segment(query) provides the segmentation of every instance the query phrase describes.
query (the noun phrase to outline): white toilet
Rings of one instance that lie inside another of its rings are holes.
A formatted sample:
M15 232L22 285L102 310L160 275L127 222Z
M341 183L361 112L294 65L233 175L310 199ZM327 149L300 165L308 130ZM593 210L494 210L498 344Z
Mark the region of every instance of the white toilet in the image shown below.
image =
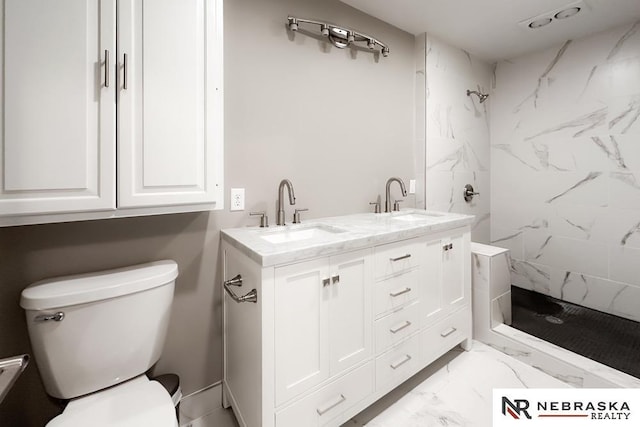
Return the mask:
M144 373L159 359L165 340L178 269L176 262L167 260L112 270L40 281L23 290L20 305L25 309L29 333L35 359L47 393L56 398L71 399L63 412L48 423L48 427L104 426L117 427L178 427L172 396L157 382L148 379Z

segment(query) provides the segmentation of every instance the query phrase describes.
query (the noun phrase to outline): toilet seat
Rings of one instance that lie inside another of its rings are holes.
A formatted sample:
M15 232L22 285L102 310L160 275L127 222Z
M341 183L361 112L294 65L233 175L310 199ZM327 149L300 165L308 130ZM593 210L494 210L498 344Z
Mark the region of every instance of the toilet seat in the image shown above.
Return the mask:
M171 397L161 384L155 381L149 380L144 374L119 385L86 396L71 400L62 414L51 420L45 427L177 427L178 423L175 414L175 409Z

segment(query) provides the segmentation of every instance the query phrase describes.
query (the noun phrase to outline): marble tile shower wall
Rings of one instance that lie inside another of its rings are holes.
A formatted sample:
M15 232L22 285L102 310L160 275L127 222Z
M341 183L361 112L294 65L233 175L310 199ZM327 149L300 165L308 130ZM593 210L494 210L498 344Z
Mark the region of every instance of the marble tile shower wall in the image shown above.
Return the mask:
M488 102L480 104L477 97L467 97L466 89L477 90L486 93L489 89L493 71L491 66L475 58L463 50L447 44L429 34L422 34L417 41L417 64L423 64L423 70L417 70L417 83L423 78L424 84L416 85L417 90L423 92L417 96L416 123L424 129L426 162L425 175L426 207L429 209L476 215L476 220L472 227L472 241L490 243L490 151ZM475 197L471 203L465 202L462 196L464 184L471 184L480 195ZM421 99L425 100L424 104L420 104Z
M491 100L491 206L491 242L511 250L513 283L524 288L531 289L565 300L635 320L640 320L640 21L607 32L567 42L547 50L497 63Z

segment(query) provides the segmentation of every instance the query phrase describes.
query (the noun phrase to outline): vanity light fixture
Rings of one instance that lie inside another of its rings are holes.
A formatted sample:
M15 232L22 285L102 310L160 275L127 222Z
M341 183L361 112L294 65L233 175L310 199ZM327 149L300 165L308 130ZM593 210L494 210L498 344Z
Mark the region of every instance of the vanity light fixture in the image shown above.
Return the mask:
M300 29L300 24L314 25L320 27L320 35L327 38L336 48L343 49L353 44L364 43L370 50L374 50L378 46L383 57L387 57L391 51L388 46L375 38L360 32L344 27L329 23L306 19L289 16L287 20L289 31L296 32Z

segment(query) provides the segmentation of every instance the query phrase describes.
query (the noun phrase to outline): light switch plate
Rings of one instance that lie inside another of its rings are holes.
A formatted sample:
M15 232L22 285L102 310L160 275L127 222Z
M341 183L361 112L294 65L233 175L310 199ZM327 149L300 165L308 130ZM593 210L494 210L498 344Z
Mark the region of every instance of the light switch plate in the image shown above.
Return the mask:
M245 188L231 188L230 197L230 211L243 211L245 208Z
M409 194L415 194L416 190L416 181L415 179L411 179L409 182Z

